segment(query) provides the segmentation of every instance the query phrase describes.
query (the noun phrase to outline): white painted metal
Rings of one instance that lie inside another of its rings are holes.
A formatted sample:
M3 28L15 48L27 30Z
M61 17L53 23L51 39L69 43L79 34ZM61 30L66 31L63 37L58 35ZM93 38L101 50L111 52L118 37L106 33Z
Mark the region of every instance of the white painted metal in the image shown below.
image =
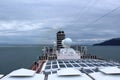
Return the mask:
M58 69L57 74L60 76L79 76L83 74L77 69L73 68L63 68L59 70Z

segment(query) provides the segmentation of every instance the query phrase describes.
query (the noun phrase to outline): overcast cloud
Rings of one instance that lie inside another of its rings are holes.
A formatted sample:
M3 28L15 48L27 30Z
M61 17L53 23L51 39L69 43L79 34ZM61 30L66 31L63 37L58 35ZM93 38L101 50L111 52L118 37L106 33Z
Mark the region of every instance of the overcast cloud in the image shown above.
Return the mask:
M101 42L108 39L113 38L119 37L120 33L120 6L120 0L0 0L0 43L6 43L13 44L11 43L18 44L31 44L29 43L35 44L48 43L52 43L55 39L56 32L61 29L65 31L67 37L68 37L72 38L75 43L85 44L90 43L94 43ZM105 16L103 15L108 14L106 13L110 13L109 14ZM101 17L103 16L105 17L99 19ZM94 22L94 21L98 19L98 21ZM115 11L111 12L109 12L113 10Z

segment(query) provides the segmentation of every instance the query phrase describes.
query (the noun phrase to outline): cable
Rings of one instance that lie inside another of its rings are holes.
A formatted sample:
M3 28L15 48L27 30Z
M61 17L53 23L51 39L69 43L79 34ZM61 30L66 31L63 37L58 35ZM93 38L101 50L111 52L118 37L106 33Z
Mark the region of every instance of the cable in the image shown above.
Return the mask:
M81 12L80 10L81 14L80 13L78 14L79 16L76 17L78 18L77 20L78 22L80 18L81 20L81 16L83 16L83 15L88 9L89 11L89 7L90 8L95 4L99 2L95 0L93 1L91 0L87 2L86 5L82 10ZM79 15L79 14L80 14L80 15Z
M107 13L102 16L98 18L94 21L86 25L87 26L92 25L90 24L94 24L103 18L115 11L120 8L120 6L116 8Z

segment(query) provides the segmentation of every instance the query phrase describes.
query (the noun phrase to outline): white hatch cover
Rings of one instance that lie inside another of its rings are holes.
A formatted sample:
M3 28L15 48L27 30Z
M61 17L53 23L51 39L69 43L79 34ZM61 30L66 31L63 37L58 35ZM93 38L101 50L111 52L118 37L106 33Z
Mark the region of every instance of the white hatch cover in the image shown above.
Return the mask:
M74 68L63 68L57 71L58 76L78 76L83 74L78 70Z
M20 77L24 76L25 78L25 76L28 77L26 76L30 77L31 75L31 77L35 75L35 71L27 69L22 68L17 70L16 70L10 73L9 76L16 77Z
M1 79L0 80L44 80L44 75L42 74L35 74L34 76L30 77L24 77L26 76L22 77L13 77L9 76L9 73L8 75L4 77Z
M113 75L118 74L120 74L120 69L117 67L105 67L107 68L102 68L98 70L106 74L115 74Z
M48 80L93 80L85 74L83 74L80 76L58 76L57 74L53 74L48 76ZM64 72L63 71L63 73L64 73Z

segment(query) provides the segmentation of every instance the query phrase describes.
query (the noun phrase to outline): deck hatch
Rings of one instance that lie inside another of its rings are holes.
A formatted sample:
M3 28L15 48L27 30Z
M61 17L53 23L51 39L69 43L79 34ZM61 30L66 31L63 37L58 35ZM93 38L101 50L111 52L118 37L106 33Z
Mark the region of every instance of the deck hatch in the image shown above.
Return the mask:
M114 63L107 61L101 60L87 59L81 59L77 60L55 60L47 61L47 62L44 69L43 68L43 72L45 70L46 71L50 71L51 73L55 73L57 70L64 68L73 68L82 69L80 68L88 69L93 68L90 70L84 70L88 73L89 73L93 71L93 72L97 72L98 71L94 68L99 67L111 67L118 66L118 68L120 64L118 63ZM55 72L53 72L54 70Z

